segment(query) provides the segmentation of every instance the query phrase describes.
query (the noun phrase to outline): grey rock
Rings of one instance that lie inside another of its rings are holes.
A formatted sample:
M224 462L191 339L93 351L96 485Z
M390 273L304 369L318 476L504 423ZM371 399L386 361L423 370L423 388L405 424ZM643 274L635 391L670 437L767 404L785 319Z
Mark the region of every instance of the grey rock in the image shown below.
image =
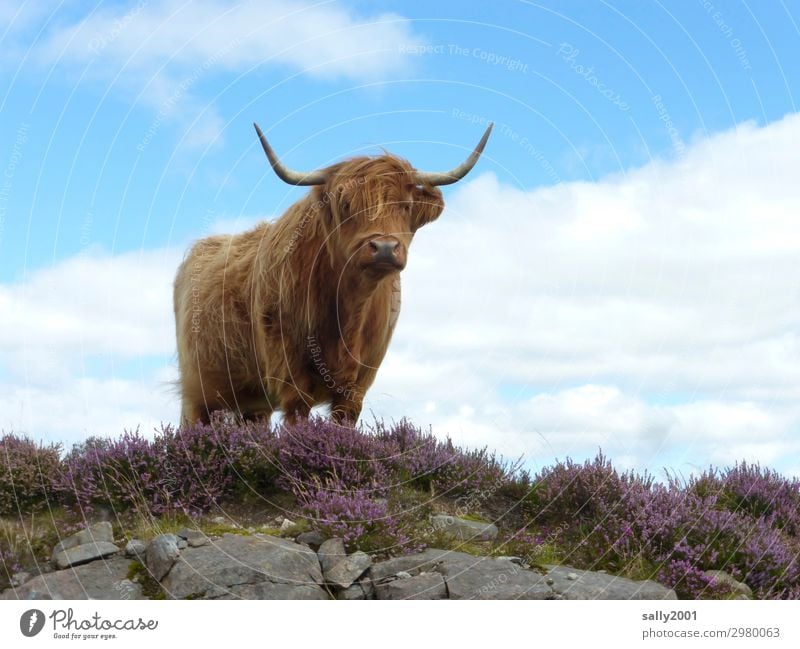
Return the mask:
M366 577L355 582L346 589L340 590L336 593L336 599L341 600L368 600L375 599L375 588L371 580Z
M574 572L570 572L566 574L565 578L568 580L573 581L578 579L578 575Z
M54 553L52 561L59 570L72 566L77 566L119 553L119 548L112 543L104 541L97 541L83 544L65 549Z
M120 550L113 542L113 530L110 522L102 522L91 525L77 533L63 539L52 549L52 562L59 569L64 569L70 566L76 566L115 554Z
M142 599L143 589L141 585L128 579L124 579L116 583L114 587L119 593L119 599L128 600L137 600Z
M450 599L497 600L509 600L513 599L534 600L554 599L555 595L551 586L547 584L545 577L536 572L529 570L509 561L501 561L487 557L478 557L463 553L453 552L435 569L445 577Z
M110 522L101 522L92 525L72 535L61 540L52 550L53 555L81 545L103 542L110 543L114 542L112 526Z
M4 591L0 596L0 600L42 600L51 599L56 600L69 599L81 600L94 599L102 600L141 599L141 587L127 580L130 560L117 556L112 558L33 577L20 586Z
M445 514L432 515L430 521L433 528L454 538L461 540L467 540L488 541L494 539L499 532L498 527L491 523L484 523L465 519Z
M428 548L420 553L393 558L373 565L370 570L370 575L374 582L378 582L384 579L394 577L400 572L404 572L410 575L416 575L423 571L431 571L445 560L449 555L462 554L446 550Z
M753 595L752 589L746 584L737 580L727 572L719 570L708 570L703 573L713 579L716 583L726 585L730 587L734 594L738 596L737 598L744 599L752 599Z
M136 559L144 563L145 560L147 544L143 541L138 539L132 539L125 545L125 555L130 558Z
M419 554L395 558L373 565L370 571L371 578L375 581L379 599L383 591L379 590L393 577L406 573L409 577L394 580L394 588L398 588L397 584L408 581L424 573L436 572L444 578L450 599L554 599L555 595L542 575L524 568L509 560L500 560L487 557L478 557L464 553L435 549L429 549Z
M552 589L560 599L579 600L599 599L608 600L673 600L678 598L675 592L654 581L635 581L625 578L563 566L544 566L547 570L547 577L553 580ZM568 578L571 574L576 576L575 580Z
M235 585L227 588L218 589L202 599L225 600L315 600L329 599L327 593L318 586L307 584L288 584L268 582L259 582L254 584Z
M332 585L337 588L344 589L349 587L371 566L372 562L371 558L364 552L358 551L334 564L328 571L323 571L323 575L327 583Z
M197 548L190 548L181 553L177 561L162 582L162 586L169 597L175 599L330 599L323 585L323 577L317 555L307 547L279 537L226 535L214 543Z
M201 530L184 528L175 534L181 539L185 540L190 547L200 547L209 542L208 538Z
M184 539L179 538L177 541L177 546L178 550L182 550L187 548L189 546L188 542Z
M339 538L333 538L325 541L320 547L317 553L322 569L323 574L327 574L335 565L346 558L346 553L343 540Z
M409 573L404 571L400 571L396 573L395 577L399 579L403 579L410 578L413 576Z
M11 586L15 587L23 584L29 580L32 576L27 572L22 571L16 573L12 575L10 582Z
M282 534L287 532L295 527L295 523L288 519L284 519L280 525L280 531Z
M317 531L310 531L299 534L296 538L296 542L306 544L314 550L318 550L323 543L327 540L327 537Z
M384 600L425 600L446 599L448 595L447 587L441 574L434 572L426 572L404 579L396 579L375 585L377 599Z
M178 537L173 534L163 534L153 538L147 546L146 555L146 566L153 578L159 581L169 572L175 562L178 558L180 553L177 545Z

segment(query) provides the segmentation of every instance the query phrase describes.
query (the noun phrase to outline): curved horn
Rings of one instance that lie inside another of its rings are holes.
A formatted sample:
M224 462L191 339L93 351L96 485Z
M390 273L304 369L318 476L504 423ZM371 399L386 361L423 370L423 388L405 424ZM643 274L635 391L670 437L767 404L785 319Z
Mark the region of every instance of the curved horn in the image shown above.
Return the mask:
M478 160L485 146L494 124L490 122L486 130L478 144L467 160L457 167L447 172L416 172L415 179L418 184L427 184L435 186L452 184L458 181L468 174Z
M265 136L257 124L254 122L254 126L266 155L273 169L279 178L289 184L301 186L318 185L325 184L328 175L323 170L318 170L308 173L299 172L288 168L282 164L269 144Z

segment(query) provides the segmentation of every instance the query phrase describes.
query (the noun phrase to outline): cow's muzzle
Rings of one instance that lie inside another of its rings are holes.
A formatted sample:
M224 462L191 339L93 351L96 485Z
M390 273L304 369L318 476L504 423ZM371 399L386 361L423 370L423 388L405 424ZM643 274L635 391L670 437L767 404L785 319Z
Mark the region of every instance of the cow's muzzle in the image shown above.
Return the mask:
M380 237L369 240L367 244L367 248L369 256L368 267L376 270L389 271L398 271L403 269L406 264L406 257L405 248L401 242L394 237Z

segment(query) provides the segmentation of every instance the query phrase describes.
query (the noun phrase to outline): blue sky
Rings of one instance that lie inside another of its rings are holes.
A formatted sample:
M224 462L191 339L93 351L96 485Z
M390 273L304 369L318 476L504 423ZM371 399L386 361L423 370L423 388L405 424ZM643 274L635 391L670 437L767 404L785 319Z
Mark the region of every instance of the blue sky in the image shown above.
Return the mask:
M446 194L448 209L411 251L400 329L367 406L379 417L410 416L442 434L546 462L554 455L591 456L600 444L624 466L684 469L748 457L800 474L797 351L797 234L788 215L795 205L796 98L800 90L800 6L792 2L295 2L9 2L0 11L0 308L5 310L0 351L1 427L68 441L176 419L170 283L180 256L192 240L213 232L233 232L280 213L303 192L278 182L265 162L250 124L258 120L287 164L306 169L384 147L427 169L450 168L473 146L490 119L497 127L474 174ZM460 272L442 260L442 236L457 241L444 257L470 253L474 267Z

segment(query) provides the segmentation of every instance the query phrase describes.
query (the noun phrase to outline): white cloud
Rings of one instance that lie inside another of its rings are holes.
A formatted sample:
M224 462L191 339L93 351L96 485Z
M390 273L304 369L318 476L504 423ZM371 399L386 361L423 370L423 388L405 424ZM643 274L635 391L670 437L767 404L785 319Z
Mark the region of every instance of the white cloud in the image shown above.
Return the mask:
M261 65L277 66L288 74L300 73L320 80L344 79L356 83L375 81L408 71L411 59L403 54L401 45L416 46L424 43L403 17L389 12L360 15L339 3L312 3L301 0L274 0L268 3L252 1L210 0L149 2L140 0L120 5L102 6L78 19L61 19L35 48L35 57L42 65L60 65L125 91L159 112L150 130L157 130L163 121L177 119L185 128L188 145L204 145L218 141L224 120L217 114L215 106L200 99L199 89L211 76L228 73L246 74Z
M99 378L73 376L68 379L54 380L48 385L5 385L0 397L0 429L17 432L26 432L38 439L62 443L68 448L72 443L79 442L90 436L117 437L125 430L139 429L142 434L149 435L163 424L173 420L175 408L171 385L177 377L169 368L145 374L137 379L105 377Z
M655 161L641 168L591 184L579 182L525 192L499 183L490 173L468 180L449 193L446 214L417 234L403 278L403 309L393 343L365 405L365 417L409 418L471 446L488 446L511 458L524 453L536 466L567 455L587 458L600 447L624 466L660 472L662 466L701 468L747 458L796 473L800 438L800 265L800 187L794 177L800 165L800 114L763 127L748 124L691 145L680 162ZM178 402L156 376L172 376L173 327L169 292L179 250L110 256L100 254L64 261L17 284L0 287L0 308L11 317L0 322L0 353L9 360L10 382L0 387L3 427L25 427L36 435L59 430L75 439L95 423L109 430L178 416ZM132 379L128 373L78 373L74 361L104 355L123 360L147 355L161 363ZM80 419L70 414L87 390L102 396ZM211 226L214 231L250 225L244 217Z
M174 420L176 412L174 382L177 377L172 359L174 348L174 324L171 317L171 282L182 252L166 249L112 255L96 249L35 272L20 282L0 286L0 414L0 430L23 432L68 446L91 435L117 436L125 429L139 428L147 434L162 422Z
M33 273L22 282L0 286L0 309L4 313L0 325L0 350L11 371L26 377L27 381L46 387L52 376L72 376L75 363L86 357L102 356L129 359L170 354L174 348L174 325L169 317L172 297L171 281L182 254L176 250L138 251L114 256L95 249Z
M407 64L399 46L420 44L420 39L412 33L405 19L393 12L361 17L340 4L303 2L296 0L274 0L269 3L222 0L198 0L188 3L177 0L153 3L142 0L111 8L101 7L78 22L61 28L40 48L40 55L50 61L67 59L84 62L95 61L100 65L125 63L132 69L154 70L165 64L191 69L205 61L226 70L244 70L263 63L276 63L323 78L342 77L359 81L375 79L404 68Z

